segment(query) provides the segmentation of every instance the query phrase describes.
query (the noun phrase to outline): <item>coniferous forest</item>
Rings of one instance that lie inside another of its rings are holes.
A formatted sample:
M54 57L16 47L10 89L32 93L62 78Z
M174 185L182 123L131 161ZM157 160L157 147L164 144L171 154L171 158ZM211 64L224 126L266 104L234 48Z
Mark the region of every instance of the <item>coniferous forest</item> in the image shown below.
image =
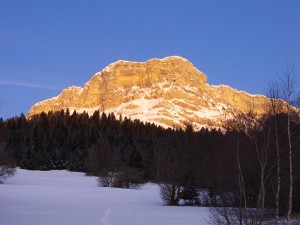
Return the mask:
M127 174L123 187L130 187L129 182L136 183L147 181L151 181L159 183L162 189L162 198L169 204L177 205L181 198L192 204L215 206L220 204L220 196L224 198L225 205L234 206L240 206L242 201L247 201L247 207L258 207L258 202L263 202L263 208L274 208L277 179L280 175L281 181L279 198L280 214L286 214L289 183L288 136L286 127L287 115L283 114L262 118L254 124L251 115L232 121L227 131L203 128L196 132L189 126L184 130L165 129L149 123L145 124L139 121L121 117L117 118L112 114L100 114L97 110L91 117L86 113L79 114L75 112L71 114L67 111L43 113L28 119L23 115L5 120L0 119L0 130L1 154L12 160L17 167L32 170L59 170L64 169L84 172L90 175L107 176L111 174ZM294 118L290 124L293 152L293 174L294 178L293 203L293 212L300 212L300 127L299 118ZM207 190L207 199L199 201L198 190ZM280 174L277 174L277 169L278 156L280 156ZM107 187L111 185L108 179Z

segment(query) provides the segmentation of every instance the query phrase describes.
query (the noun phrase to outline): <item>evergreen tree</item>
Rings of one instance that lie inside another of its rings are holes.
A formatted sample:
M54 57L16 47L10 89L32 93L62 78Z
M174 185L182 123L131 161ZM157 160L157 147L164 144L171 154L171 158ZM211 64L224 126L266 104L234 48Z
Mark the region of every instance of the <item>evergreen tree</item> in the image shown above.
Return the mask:
M133 145L132 151L130 155L129 164L129 166L138 170L139 170L139 171L144 169L144 165L142 156L141 155L137 149L135 145Z

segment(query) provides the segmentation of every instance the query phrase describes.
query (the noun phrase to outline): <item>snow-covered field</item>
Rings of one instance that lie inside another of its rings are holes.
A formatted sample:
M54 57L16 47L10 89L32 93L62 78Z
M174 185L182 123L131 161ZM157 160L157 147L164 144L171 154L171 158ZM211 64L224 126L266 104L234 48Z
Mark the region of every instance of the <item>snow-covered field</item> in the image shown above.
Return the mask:
M157 185L149 183L137 190L99 187L97 181L97 177L87 177L83 173L79 173L64 171L30 171L18 169L15 176L7 179L4 183L0 185L0 225L183 225L206 224L206 220L209 216L209 209L200 207L176 207L164 206L159 195L159 189Z

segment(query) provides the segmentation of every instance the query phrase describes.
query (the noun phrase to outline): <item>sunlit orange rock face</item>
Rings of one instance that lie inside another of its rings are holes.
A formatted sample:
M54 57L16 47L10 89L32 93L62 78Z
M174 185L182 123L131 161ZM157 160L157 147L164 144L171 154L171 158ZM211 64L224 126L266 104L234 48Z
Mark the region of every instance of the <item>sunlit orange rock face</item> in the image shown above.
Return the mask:
M177 56L172 56L162 59L152 59L146 62L140 62L118 61L109 65L100 72L96 73L82 88L73 86L65 89L56 97L37 103L31 108L28 114L29 118L36 114L44 112L65 110L68 109L71 113L75 110L80 113L85 111L92 115L95 110L107 113L114 113L118 119L121 114L123 118L128 117L146 122L154 123L163 127L180 128L184 128L188 125L192 125L196 131L204 127L224 127L225 122L241 112L251 112L261 115L266 112L266 107L268 100L265 96L259 95L251 95L245 92L236 90L226 85L214 86L206 83L207 78L205 74L198 70L192 63L185 59Z

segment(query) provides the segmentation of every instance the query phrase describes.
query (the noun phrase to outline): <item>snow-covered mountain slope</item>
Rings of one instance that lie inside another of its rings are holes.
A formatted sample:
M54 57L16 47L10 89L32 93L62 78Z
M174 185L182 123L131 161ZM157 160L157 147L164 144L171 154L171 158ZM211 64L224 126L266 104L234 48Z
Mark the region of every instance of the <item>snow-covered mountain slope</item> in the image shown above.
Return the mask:
M226 121L238 113L251 111L259 115L265 112L268 100L265 96L259 95L251 95L245 92L236 90L226 85L214 86L206 83L206 75L193 66L188 60L177 56L172 56L162 59L152 59L146 62L138 62L118 61L109 65L100 72L96 73L82 88L73 86L66 89L58 96L41 102L34 105L29 111L28 116L29 117L42 112L66 110L81 112L85 111L91 114L96 110L103 112L109 113L113 112L117 118L120 115L134 119L138 119L145 122L153 122L164 127L179 128L183 128L188 124L193 126L196 131L203 127L223 127Z

